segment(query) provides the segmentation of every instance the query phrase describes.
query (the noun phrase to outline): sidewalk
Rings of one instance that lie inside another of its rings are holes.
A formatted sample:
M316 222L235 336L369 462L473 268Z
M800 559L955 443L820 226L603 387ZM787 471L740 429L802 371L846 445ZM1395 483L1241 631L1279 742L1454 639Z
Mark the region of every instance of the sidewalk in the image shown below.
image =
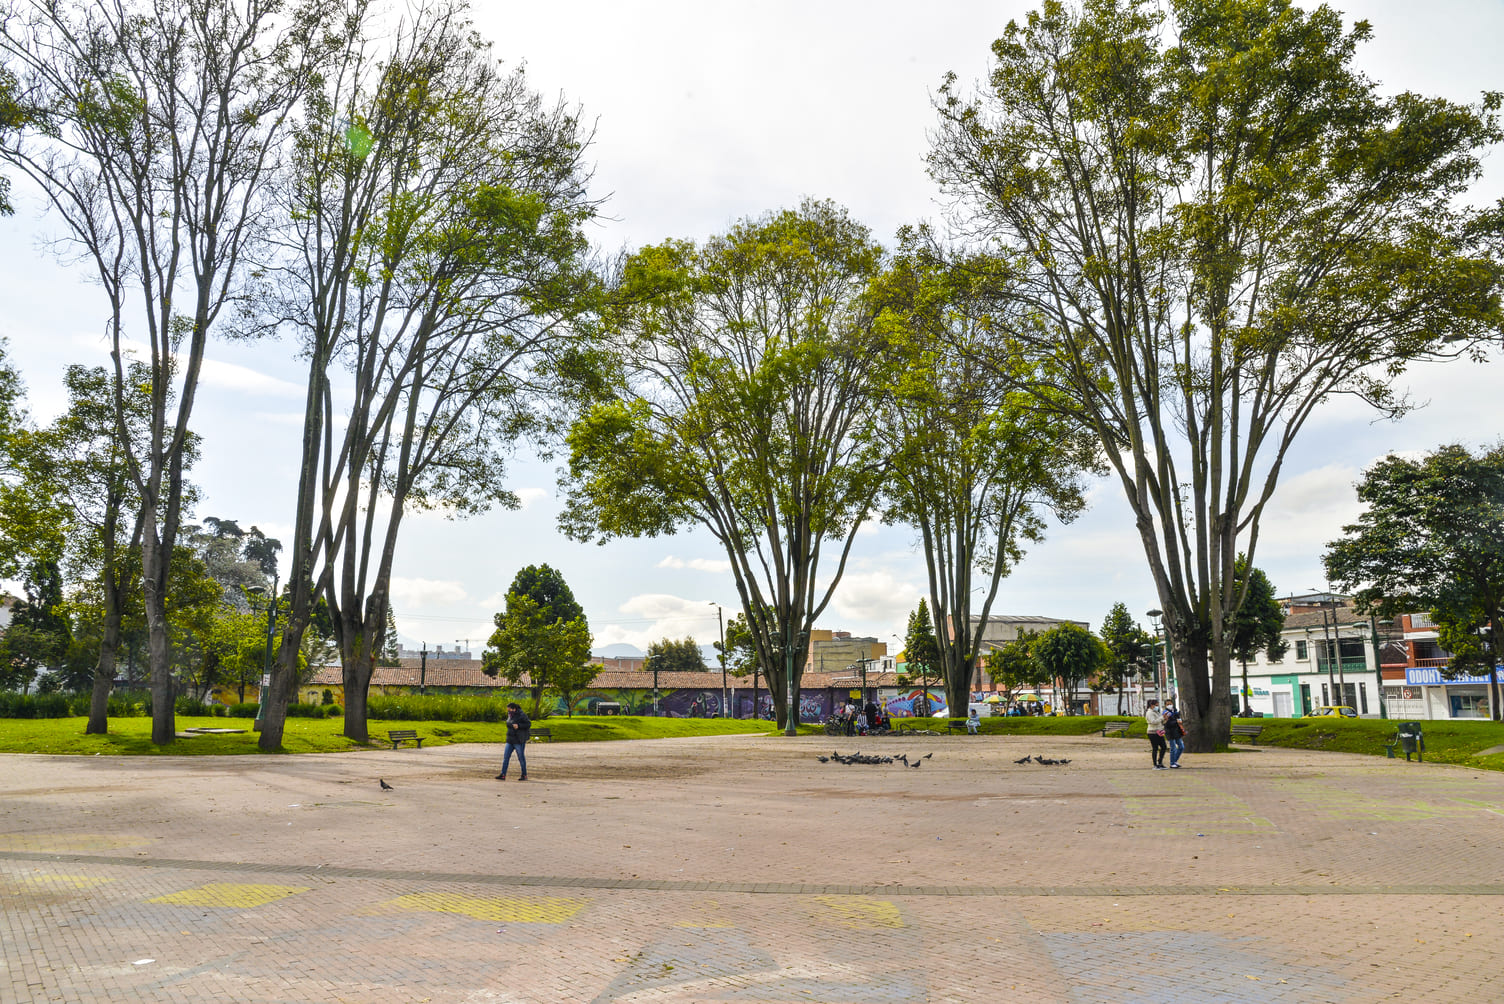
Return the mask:
M948 737L896 739L738 737L531 746L528 783L494 781L500 748L460 746L291 757L82 758L5 756L0 767L0 1001L509 1002L1153 1002L1496 1001L1504 998L1491 961L1504 945L1498 926L1504 775L1429 764L1271 749L1186 758L1184 771L1150 771L1146 745L1127 739ZM831 750L934 756L919 767L821 764ZM1026 752L1072 759L1068 766L1015 765Z

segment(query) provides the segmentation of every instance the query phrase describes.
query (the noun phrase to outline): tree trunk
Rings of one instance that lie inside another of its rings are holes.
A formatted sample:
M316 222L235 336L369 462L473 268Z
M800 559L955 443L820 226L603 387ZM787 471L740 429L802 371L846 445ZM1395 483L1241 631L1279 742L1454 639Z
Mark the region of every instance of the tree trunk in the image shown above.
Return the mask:
M1176 678L1178 705L1182 712L1187 752L1208 753L1226 745L1230 732L1230 720L1225 696L1214 702L1206 667L1208 654L1204 644L1193 643L1176 634L1171 637L1170 643L1177 666Z
M116 661L114 648L102 643L99 661L93 679L89 717L85 732L90 735L97 734L102 735L108 733L108 698L112 689Z
M365 743L369 741L368 720L368 689L373 674L375 653L366 646L362 646L362 650L344 660L342 671L345 698L344 735L355 742Z
M143 569L144 603L148 634L147 652L152 702L152 743L165 746L175 740L175 719L167 618L165 611L164 578L158 574L163 568L162 543L156 539L156 526L150 525L143 541Z

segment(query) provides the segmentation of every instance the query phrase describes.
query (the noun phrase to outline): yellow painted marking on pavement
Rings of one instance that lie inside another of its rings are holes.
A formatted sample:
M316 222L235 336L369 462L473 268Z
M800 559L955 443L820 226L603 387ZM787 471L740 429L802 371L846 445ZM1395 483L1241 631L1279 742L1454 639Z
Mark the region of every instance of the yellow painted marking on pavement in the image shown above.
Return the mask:
M905 927L901 914L896 905L889 901L858 897L814 896L813 901L821 906L826 913L835 915L835 926L856 930L899 929ZM830 920L823 916L820 920Z
M515 897L485 898L446 893L419 893L402 896L381 905L390 909L458 914L489 922L554 924L566 922L585 908L589 901L583 899L560 897Z
M0 834L0 850L14 851L75 852L88 852L140 846L153 842L150 838L130 835L59 833L22 833L18 834Z
M78 889L85 889L116 881L114 878L91 876L37 873L39 874L24 874L17 876L22 880L30 883L42 885L63 885Z
M147 902L175 905L241 908L259 907L306 891L311 887L257 884L212 883L203 886L151 899Z
M725 917L719 902L711 900L692 905L689 909L690 916L675 922L674 927L701 929L723 929L734 928L735 924Z

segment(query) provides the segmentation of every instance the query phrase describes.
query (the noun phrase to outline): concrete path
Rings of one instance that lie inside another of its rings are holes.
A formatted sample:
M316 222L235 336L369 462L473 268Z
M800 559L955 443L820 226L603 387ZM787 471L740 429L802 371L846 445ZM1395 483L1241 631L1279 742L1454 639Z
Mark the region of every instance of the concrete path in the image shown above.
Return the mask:
M1145 744L1129 740L956 737L845 740L744 737L532 746L529 782L497 782L498 747L460 746L298 757L0 758L0 1001L241 1002L984 1002L1313 1002L1502 1000L1504 775L1429 764L1267 749L1185 759L1185 770L1151 771ZM833 750L933 756L917 768L818 763ZM1028 752L1072 760L1056 768L1012 763Z

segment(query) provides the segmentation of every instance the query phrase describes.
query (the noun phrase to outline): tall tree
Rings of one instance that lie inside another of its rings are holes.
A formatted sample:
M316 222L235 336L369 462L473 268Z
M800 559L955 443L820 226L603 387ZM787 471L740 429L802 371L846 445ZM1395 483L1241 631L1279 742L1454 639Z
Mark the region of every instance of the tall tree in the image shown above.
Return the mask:
M599 670L589 662L592 639L584 613L561 575L547 564L521 569L508 592L505 610L494 615L496 628L482 657L483 671L490 676L501 676L514 686L525 685L531 689L533 716L541 715L544 691L552 688L565 694L569 712L572 716L571 694L583 689Z
M1286 613L1276 598L1274 588L1263 571L1250 565L1246 555L1239 555L1234 572L1246 596L1234 619L1231 646L1232 657L1238 660L1242 668L1241 705L1245 714L1248 710L1249 687L1247 665L1262 650L1271 662L1282 658L1289 647L1282 634Z
M1022 559L1025 545L1043 540L1046 513L1067 524L1086 507L1079 473L1094 461L1095 442L1060 415L1038 407L1016 387L1030 364L995 337L999 324L992 311L1008 307L995 290L1007 284L1006 271L997 260L974 256L952 259L922 231L903 231L900 254L879 283L876 298L885 330L903 362L888 392L886 420L896 447L888 482L885 519L915 527L921 539L948 707L967 705L990 615L1001 581ZM973 618L974 580L983 592L980 609Z
M1454 655L1445 672L1452 674L1472 668L1489 673L1491 717L1502 717L1499 666L1504 657L1504 449L1501 445L1475 455L1454 443L1416 460L1391 454L1368 469L1358 487L1358 498L1366 507L1356 523L1343 527L1344 537L1327 545L1326 572L1342 589L1355 589L1358 608L1386 618L1427 609L1440 628L1442 645Z
M1029 321L1011 333L1046 360L1044 406L1061 408L1096 434L1130 505L1166 620L1189 726L1188 748L1205 752L1228 736L1232 624L1244 597L1233 569L1238 552L1255 556L1261 521L1288 454L1314 409L1336 394L1352 396L1392 417L1408 407L1392 384L1408 361L1469 345L1500 330L1500 266L1485 246L1500 221L1467 209L1461 198L1479 172L1479 151L1499 139L1496 94L1471 107L1411 94L1385 96L1351 64L1371 31L1362 21L1348 31L1331 8L1302 11L1285 0L1094 0L1081 8L1051 0L998 38L986 91L972 100L952 77L939 92L940 128L931 157L932 171L1017 271L1012 291Z
M281 193L288 226L282 231L279 306L302 336L308 374L287 623L261 739L264 750L279 745L295 657L318 594L328 603L343 663L346 736L366 740L366 694L390 607L390 574L405 514L439 508L458 516L520 504L506 485L508 461L517 441L530 436L541 450L562 421L561 401L590 379L589 348L570 321L591 303L598 282L589 266L584 228L597 209L586 193L588 134L569 107L544 104L521 70L503 70L467 20L461 4L440 3L418 9L387 44L364 40L331 65L308 102Z
M837 589L859 526L872 513L884 463L872 404L889 359L872 322L866 293L884 258L867 229L830 202L805 201L800 207L741 222L701 246L678 240L640 250L627 261L614 306L604 316L603 333L612 340L623 375L618 400L593 407L570 433L569 503L561 519L567 533L578 539L658 535L692 524L705 527L725 550L780 722L789 736L797 733L800 681L807 656L809 632Z
M50 426L38 433L26 461L34 479L49 484L68 530L64 565L75 584L90 583L87 593L98 605L98 630L86 633L97 643L87 734L107 733L108 698L116 674L124 620L129 608L141 615L139 559L142 520L139 497L127 466L129 452L121 442L122 428L140 450L148 433L150 412L149 375L144 364L132 363L125 392L117 402L113 394L113 374L103 367L70 366L63 377L70 405ZM196 457L196 440L188 440L185 469ZM192 499L195 493L190 485L184 488L184 499Z
M1118 694L1117 714L1124 714L1123 694L1148 652L1151 639L1138 623L1133 620L1124 603L1120 602L1114 604L1101 626L1100 635L1110 654L1110 679Z
M291 116L336 35L327 28L346 24L341 0L310 0L288 9L278 0L91 0L76 4L30 3L0 21L0 49L15 69L19 85L48 127L0 137L0 155L38 182L67 228L66 248L92 260L107 297L118 423L142 517L142 566L153 700L152 742L166 745L175 737L167 601L171 564L183 509L182 480L191 417L209 336L225 308L245 299L254 271L245 267L265 235L265 196ZM139 450L124 432L127 360L125 300L134 295L140 299L127 327L145 341L151 404L149 435Z

